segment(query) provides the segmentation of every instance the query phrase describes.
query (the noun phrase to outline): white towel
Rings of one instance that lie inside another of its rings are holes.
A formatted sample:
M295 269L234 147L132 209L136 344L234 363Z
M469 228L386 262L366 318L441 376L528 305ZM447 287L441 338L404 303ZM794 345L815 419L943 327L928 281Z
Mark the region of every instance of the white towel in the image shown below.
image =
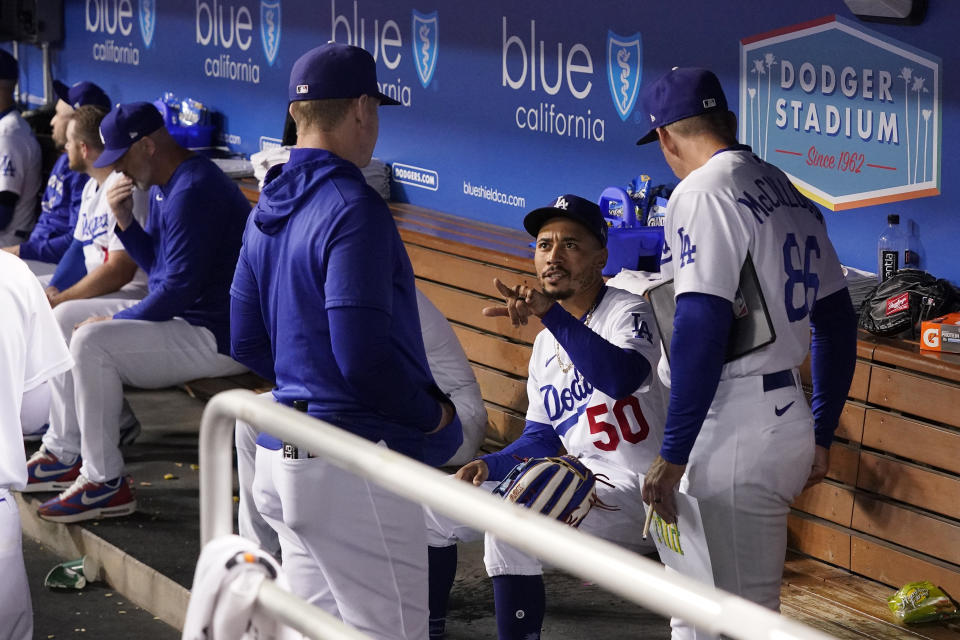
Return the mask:
M203 549L198 561L182 636L182 640L303 640L301 634L256 611L255 602L257 593L263 581L273 579L279 587L289 590L289 584L275 559L250 541L235 535L228 535L212 540Z
M266 149L250 155L250 160L254 174L259 184L259 189L263 188L266 175L269 169L278 164L286 163L289 159L291 147L286 146ZM390 186L391 168L378 158L372 158L369 164L361 170L368 185L372 187L384 200L389 201L391 196Z
M628 291L637 295L644 295L648 289L663 281L660 272L648 272L623 269L607 281L606 285Z

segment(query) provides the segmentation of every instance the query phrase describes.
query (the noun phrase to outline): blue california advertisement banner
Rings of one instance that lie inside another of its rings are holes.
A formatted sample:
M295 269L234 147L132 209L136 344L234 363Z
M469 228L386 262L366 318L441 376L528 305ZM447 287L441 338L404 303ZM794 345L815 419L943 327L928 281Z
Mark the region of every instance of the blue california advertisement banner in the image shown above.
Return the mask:
M835 15L743 40L741 48L740 117L740 140L752 146L759 155L783 168L807 196L835 210L940 194L942 72L940 58L866 29Z
M102 84L116 101L156 100L166 91L198 100L223 116L219 144L246 155L280 143L286 107L287 78L291 64L303 51L329 40L359 45L375 56L382 91L403 104L383 111L377 157L397 166L395 197L444 211L470 210L488 221L517 227L522 211L549 201L558 189L597 197L606 186L625 184L644 168L624 163L643 127L635 111L643 76L642 22L599 12L572 23L559 24L537 7L504 3L469 6L448 2L429 4L359 0L324 0L307 4L277 0L85 0L67 3L66 20L70 49L81 53L61 61L56 72L67 80L92 79ZM660 182L672 180L665 172Z

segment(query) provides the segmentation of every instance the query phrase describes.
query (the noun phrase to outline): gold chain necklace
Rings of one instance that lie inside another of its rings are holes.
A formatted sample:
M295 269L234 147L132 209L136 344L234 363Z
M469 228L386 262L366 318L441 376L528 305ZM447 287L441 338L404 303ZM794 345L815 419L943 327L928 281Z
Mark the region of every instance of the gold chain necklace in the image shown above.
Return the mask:
M567 374L574 366L572 360L569 362L565 362L561 356L561 347L555 337L555 351L556 359L562 373ZM599 302L599 299L587 313L584 319L584 326L588 327L591 321L593 313L596 309Z

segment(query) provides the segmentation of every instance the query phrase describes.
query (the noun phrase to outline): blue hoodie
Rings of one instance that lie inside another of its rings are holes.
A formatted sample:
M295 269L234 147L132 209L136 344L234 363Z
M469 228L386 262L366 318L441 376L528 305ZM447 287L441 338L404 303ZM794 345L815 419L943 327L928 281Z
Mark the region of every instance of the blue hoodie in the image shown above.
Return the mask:
M276 380L275 399L288 406L299 400L308 402L308 413L375 442L383 440L393 449L429 463L448 459L463 440L459 419L428 441L425 434L435 428L439 421L441 393L429 371L421 333L412 268L388 208L353 164L321 149L293 149L288 163L271 171L248 223L231 291L231 343L233 357L261 375Z

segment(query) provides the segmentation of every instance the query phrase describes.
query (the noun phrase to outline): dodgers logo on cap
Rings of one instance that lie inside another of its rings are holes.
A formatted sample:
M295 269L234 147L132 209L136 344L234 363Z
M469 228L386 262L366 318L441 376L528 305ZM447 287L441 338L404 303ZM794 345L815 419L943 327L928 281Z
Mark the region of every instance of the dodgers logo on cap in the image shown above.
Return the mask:
M279 0L275 0L271 3L266 0L261 0L260 6L261 22L261 37L264 51L268 64L272 66L277 55L279 48L281 32L281 6Z
M536 237L540 229L545 223L554 218L560 217L574 220L583 226L600 241L601 245L605 247L607 242L607 224L603 217L600 207L596 203L573 194L564 194L559 196L547 206L533 210L526 215L523 222L525 228L530 235Z
M414 59L417 73L424 89L430 84L435 70L438 56L438 11L427 14L423 14L414 9L412 13L412 27L413 35L412 42Z
M632 111L638 96L642 73L642 46L640 33L636 33L631 36L623 37L609 30L607 40L607 79L615 107L622 121L626 121Z

